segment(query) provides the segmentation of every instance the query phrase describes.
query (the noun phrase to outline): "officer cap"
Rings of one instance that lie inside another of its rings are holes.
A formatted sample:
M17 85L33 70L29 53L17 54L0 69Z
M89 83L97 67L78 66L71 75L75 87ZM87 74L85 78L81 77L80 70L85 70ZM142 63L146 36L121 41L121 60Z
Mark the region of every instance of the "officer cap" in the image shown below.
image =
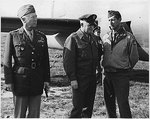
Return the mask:
M29 4L25 5L24 5L21 7L20 8L18 11L17 17L18 16L20 18L26 15L31 13L35 13L35 10L33 5Z
M108 13L108 18L114 16L118 19L119 18L121 18L121 13L120 15L119 11L109 10Z
M96 21L95 21L97 17L97 15L95 14L86 14L82 16L78 19L81 20L88 22L90 24L96 25Z

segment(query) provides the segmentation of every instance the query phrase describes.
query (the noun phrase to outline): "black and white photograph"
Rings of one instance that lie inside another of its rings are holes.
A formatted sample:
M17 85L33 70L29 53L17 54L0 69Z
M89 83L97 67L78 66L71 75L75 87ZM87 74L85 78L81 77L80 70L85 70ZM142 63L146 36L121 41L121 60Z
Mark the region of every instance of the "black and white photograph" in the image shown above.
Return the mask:
M149 118L149 33L149 21L150 5L148 0L0 0L0 4L1 50L1 81L0 118Z

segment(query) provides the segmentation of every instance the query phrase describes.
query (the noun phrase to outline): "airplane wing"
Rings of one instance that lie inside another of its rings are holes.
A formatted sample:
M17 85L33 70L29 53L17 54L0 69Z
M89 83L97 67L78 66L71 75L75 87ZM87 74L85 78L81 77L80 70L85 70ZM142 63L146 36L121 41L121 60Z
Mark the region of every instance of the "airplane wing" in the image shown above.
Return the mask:
M37 28L39 30L47 35L51 35L58 34L55 37L55 38L59 44L63 47L64 42L68 35L77 30L80 26L79 20L75 19L46 19L40 18L42 19L38 19L38 23ZM2 17L1 20L1 31L4 32L9 32L9 31L17 29L21 27L22 25L21 20L18 18L6 17Z
M46 19L40 18L42 19L38 19L38 24L37 29L43 32L47 35L51 35L62 32L72 32L78 29L80 25L79 22L79 20L75 19ZM2 17L1 20L1 26L2 32L8 32L12 30L14 30L21 27L22 25L21 20L19 18L7 17Z
M38 24L37 29L43 32L47 35L52 35L56 34L55 37L55 38L59 44L63 47L65 41L68 36L73 32L78 30L80 26L80 24L79 20L75 19L50 19L40 18L42 19L38 19ZM8 31L14 30L21 27L22 25L22 24L19 18L5 17L1 17L1 32L10 32ZM139 59L143 61L149 61L149 56L147 52L140 46L138 42L137 43L138 45ZM132 31L130 27L131 21L126 21L128 22L122 22L122 24L126 30L132 33Z

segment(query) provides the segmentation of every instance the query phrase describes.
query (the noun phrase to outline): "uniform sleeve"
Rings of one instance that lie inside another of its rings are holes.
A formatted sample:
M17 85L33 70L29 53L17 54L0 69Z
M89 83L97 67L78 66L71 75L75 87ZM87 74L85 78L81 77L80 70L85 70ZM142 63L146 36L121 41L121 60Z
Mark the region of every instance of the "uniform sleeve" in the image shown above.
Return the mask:
M71 36L69 36L66 40L64 45L63 56L63 61L64 69L66 73L69 78L70 81L77 80L76 75L76 44L75 39Z
M6 39L5 46L4 59L4 63L3 61L4 65L4 69L5 83L8 84L12 84L13 82L13 77L12 62L12 57L13 45L13 41L11 33L9 33Z
M101 37L98 37L98 71L101 72L102 71L101 62L101 58L103 54L102 40Z
M139 56L138 52L137 45L135 37L131 34L130 39L131 37L129 47L129 56L131 67L132 69L138 61L139 60Z
M44 69L43 67L44 71L45 69L44 74L44 82L49 82L49 84L51 80L50 77L50 69L49 58L48 47L46 35L45 37L44 35L45 39L45 47L44 51L45 49L44 53L43 64Z
M99 46L98 49L100 58L101 60L101 56L103 55L103 47L102 40L99 36L98 45Z

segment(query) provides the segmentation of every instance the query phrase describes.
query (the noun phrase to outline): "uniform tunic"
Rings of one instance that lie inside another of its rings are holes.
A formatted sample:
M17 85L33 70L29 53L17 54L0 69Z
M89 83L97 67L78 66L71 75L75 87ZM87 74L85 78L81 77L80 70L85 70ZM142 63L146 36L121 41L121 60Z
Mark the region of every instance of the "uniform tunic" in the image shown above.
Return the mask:
M99 45L98 42L98 37L94 36L94 35L90 38L91 40L89 41L87 37L82 33L80 29L75 33L72 33L67 39L64 46L64 51L63 55L64 59L64 68L70 80L70 81L77 80L79 83L79 88L86 88L86 82L89 82L89 75L90 76L96 76L96 69L99 63L101 55L102 55L102 47L98 47L102 45ZM94 78L92 79L90 79L91 80L95 80ZM80 83L81 81L81 85Z
M70 80L70 81L77 80L78 84L78 89L73 89L73 109L72 109L70 117L73 118L81 117L82 114L87 115L86 117L90 118L92 115L94 101L95 97L96 87L96 69L100 66L97 66L101 63L99 63L102 53L102 48L98 41L98 37L97 37L93 35L87 36L79 29L77 32L71 34L66 40L64 47L63 58L64 64L64 68ZM85 106L86 108L86 109L83 114L82 110Z
M14 95L19 96L30 96L39 95L43 93L43 90L44 82L50 82L50 71L48 49L46 36L42 33L36 30L33 31L33 38L31 42L31 40L28 36L23 28L24 27L19 28L19 29L9 32L6 42L4 58L4 68L5 80L6 84L12 84L14 85L14 89L13 91ZM12 66L12 56L14 60L14 64Z

